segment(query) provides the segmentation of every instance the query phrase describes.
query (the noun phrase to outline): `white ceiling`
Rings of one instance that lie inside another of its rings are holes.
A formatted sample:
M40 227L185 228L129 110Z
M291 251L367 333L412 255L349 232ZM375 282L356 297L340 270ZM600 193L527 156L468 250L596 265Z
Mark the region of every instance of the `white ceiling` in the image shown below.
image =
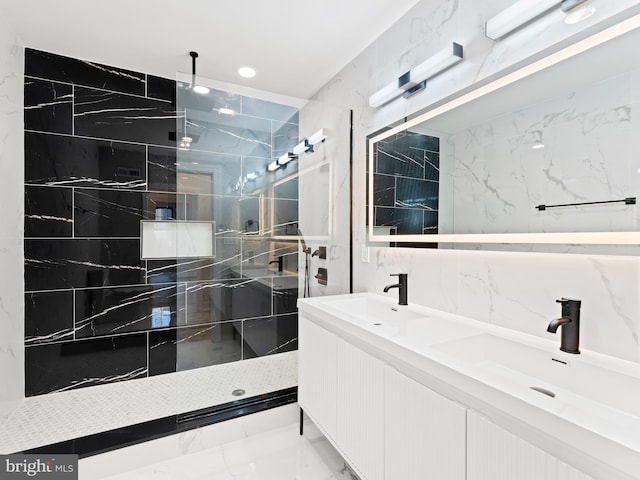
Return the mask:
M175 79L177 71L191 72L190 49L199 52L197 75L221 81L300 98L308 98L328 81L420 0L180 0L173 2L162 0L0 0L0 15L21 39L25 46ZM259 73L254 79L246 80L236 75L237 67L251 65Z

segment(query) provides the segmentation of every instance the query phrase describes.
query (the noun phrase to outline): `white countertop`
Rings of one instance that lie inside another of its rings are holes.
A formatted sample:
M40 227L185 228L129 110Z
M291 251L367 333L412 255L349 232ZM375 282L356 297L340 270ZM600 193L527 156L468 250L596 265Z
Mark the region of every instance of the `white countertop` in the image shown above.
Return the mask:
M607 480L640 479L640 364L626 361L584 350L578 356L559 351L560 332L549 340L418 305L398 306L394 298L368 293L357 294L298 299L300 314L383 360L400 371L452 400L463 404L486 416L499 425L553 455L594 477ZM532 385L555 393L553 398L531 389Z

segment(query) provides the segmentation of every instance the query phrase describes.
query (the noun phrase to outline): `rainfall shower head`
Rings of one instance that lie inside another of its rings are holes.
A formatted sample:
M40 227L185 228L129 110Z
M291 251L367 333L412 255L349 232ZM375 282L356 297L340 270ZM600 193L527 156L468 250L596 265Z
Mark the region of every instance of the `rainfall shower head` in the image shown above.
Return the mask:
M201 94L208 94L210 91L210 89L204 86L196 84L196 60L199 56L197 52L191 50L189 53L192 59L192 80L191 87L194 92Z

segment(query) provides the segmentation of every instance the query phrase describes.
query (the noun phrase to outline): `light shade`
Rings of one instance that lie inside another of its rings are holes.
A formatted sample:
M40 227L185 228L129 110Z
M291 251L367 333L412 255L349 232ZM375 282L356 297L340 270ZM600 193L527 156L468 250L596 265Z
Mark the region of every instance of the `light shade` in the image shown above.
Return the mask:
M309 150L310 149L308 139L304 139L298 144L293 148L293 154L295 155L299 155Z
M279 168L278 161L279 160L275 160L269 164L267 168L268 172L272 172L278 169Z
M290 162L292 158L290 157L288 153L287 153L278 158L277 162L278 166L283 166Z
M493 17L486 22L485 29L486 36L492 39L496 40L504 36L552 8L560 5L559 0L520 0L497 15Z
M453 41L452 45L442 50L409 71L409 82L418 84L433 77L461 61L463 58L463 46Z
M324 141L327 137L328 136L324 133L324 129L322 129L316 132L308 138L308 143L312 145L315 145Z
M397 80L392 83L386 86L380 90L376 92L369 97L369 106L375 108L376 108L386 103L403 94L404 90L399 87L399 83Z
M369 107L376 108L402 95L406 98L424 89L426 85L426 80L435 76L459 62L463 59L463 46L453 41L451 45L432 56L401 76L394 82L386 86L369 97ZM322 135L322 131L318 132Z

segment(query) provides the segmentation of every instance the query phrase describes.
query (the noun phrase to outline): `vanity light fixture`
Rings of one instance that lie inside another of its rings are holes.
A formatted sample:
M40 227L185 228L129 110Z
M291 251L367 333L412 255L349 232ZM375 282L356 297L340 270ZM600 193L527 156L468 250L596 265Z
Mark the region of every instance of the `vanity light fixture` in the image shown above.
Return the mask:
M272 172L276 171L277 169L286 165L292 160L297 158L297 155L291 152L288 152L281 156L277 159L270 163L267 168L267 171ZM254 172L257 173L259 172Z
M201 94L208 94L210 91L210 89L204 86L200 85L196 85L196 60L198 57L198 52L192 51L189 53L192 58L192 80L191 87L194 92Z
M543 14L552 8L558 6L559 0L520 0L487 21L485 25L485 33L487 37L496 40L504 36L537 17Z
M278 158L277 162L278 164L278 166L283 166L287 164L294 158L296 158L295 155L290 155L287 153Z
M486 36L494 40L498 40L525 24L546 13L560 4L561 10L567 14L565 22L569 24L577 23L589 17L595 13L595 8L591 7L575 10L589 0L520 0L500 13L488 20L485 25L485 32Z
M583 5L588 0L563 0L561 9L567 14L565 18L565 23L570 25L579 23L595 14L596 8L591 5Z
M389 84L369 97L369 107L376 108L402 95L407 98L420 91L426 87L426 81L463 60L463 46L453 41L452 45L442 50L402 75L395 81Z
M313 145L310 144L308 139L304 138L301 142L294 147L292 153L296 156L306 152L313 151Z
M575 9L576 8L587 2L589 0L563 0L561 3L561 8L563 12L568 12Z
M324 133L324 129L321 129L315 133L308 138L308 143L313 146L314 146L325 141L327 137L328 136Z

